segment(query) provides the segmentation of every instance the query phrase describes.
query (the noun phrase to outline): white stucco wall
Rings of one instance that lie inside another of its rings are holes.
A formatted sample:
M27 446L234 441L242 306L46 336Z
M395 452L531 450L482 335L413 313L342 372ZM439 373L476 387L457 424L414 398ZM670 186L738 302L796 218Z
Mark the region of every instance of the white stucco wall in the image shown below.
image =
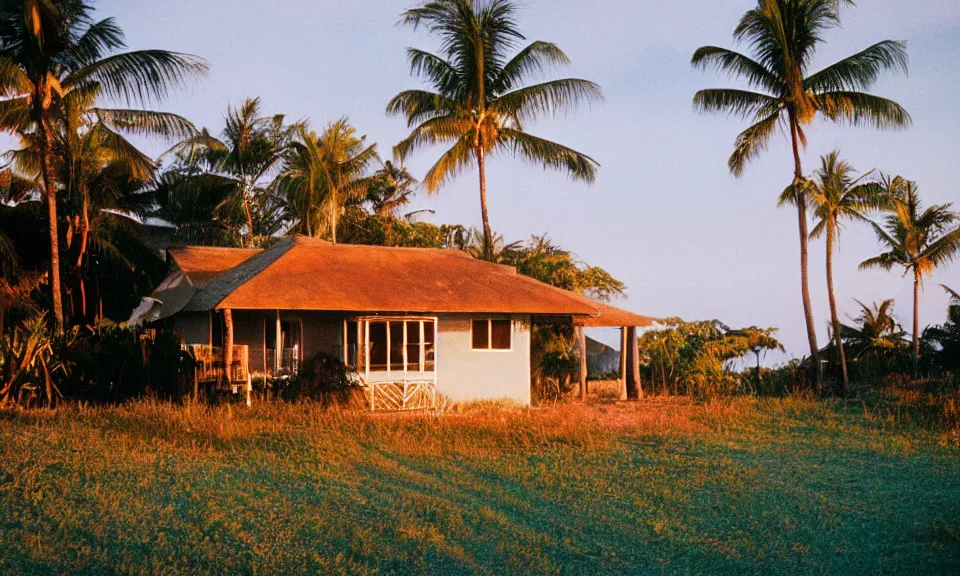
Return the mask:
M437 359L438 363L437 386L440 393L454 401L489 400L507 399L529 406L531 399L530 362L530 315L515 315L511 317L512 347L509 351L477 351L472 349L470 325L471 319L504 319L509 317L502 315L456 315L439 315L438 326Z
M528 406L531 402L530 357L530 315L440 314L438 318L437 353L437 390L452 401L497 400L506 399ZM343 313L280 311L283 318L298 317L303 321L304 360L319 351L340 355L341 349ZM258 367L262 362L263 324L265 319L275 321L276 311L254 311L234 310L234 343L250 345L251 363ZM507 319L511 320L511 350L472 350L471 319ZM207 344L210 321L208 313L179 315L175 320L176 329L184 332L187 344ZM213 320L219 321L219 313Z

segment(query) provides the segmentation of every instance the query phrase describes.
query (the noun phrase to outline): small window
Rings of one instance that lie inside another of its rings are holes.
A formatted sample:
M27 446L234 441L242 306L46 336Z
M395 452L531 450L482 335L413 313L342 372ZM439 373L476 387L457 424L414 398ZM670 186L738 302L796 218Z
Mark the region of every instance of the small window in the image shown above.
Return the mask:
M472 325L472 347L476 350L480 350L489 349L489 320L473 320Z
M472 348L475 350L511 350L511 321L499 319L495 320L483 319L485 320L472 320Z
M490 331L491 337L491 349L498 350L509 350L511 347L511 320L491 320L491 327Z
M435 331L435 325L433 321L426 321L423 323L424 339L424 367L425 371L431 372L435 370L435 344L436 340Z
M387 346L387 326L386 322L369 322L369 366L371 371L378 372L382 372L386 371L388 367Z

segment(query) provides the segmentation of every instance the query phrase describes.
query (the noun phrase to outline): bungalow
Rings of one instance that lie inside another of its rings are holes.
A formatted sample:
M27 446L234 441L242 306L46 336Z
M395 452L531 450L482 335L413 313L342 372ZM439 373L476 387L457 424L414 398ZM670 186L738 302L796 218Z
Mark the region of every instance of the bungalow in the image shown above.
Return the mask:
M300 236L284 238L265 250L203 247L169 247L172 273L155 291L155 323L179 333L198 359L200 378L231 382L235 389L297 373L302 363L320 351L341 359L358 377L373 409L408 409L433 405L438 393L452 400L509 399L528 405L531 399L531 327L538 323L568 322L582 326L623 326L624 351L636 337L636 327L651 325L651 319L620 310L518 274L515 268L479 261L458 250L398 248L334 244ZM638 372L625 367L637 364L635 354L622 362L625 395L631 381L639 387Z

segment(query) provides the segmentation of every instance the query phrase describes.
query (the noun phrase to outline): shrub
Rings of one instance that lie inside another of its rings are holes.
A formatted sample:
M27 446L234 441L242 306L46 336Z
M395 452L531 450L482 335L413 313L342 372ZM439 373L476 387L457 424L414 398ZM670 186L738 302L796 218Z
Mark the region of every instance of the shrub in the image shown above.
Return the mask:
M70 374L70 363L63 359L62 349L70 344L76 333L72 331L59 338L55 338L50 335L44 315L39 315L20 324L7 331L0 339L0 407L11 405L26 407L41 405L53 406L61 394L58 385L61 379Z
M344 404L349 401L351 392L355 385L348 369L338 357L320 352L315 355L305 362L301 372L288 383L279 393L280 397L289 401L293 401L309 399L321 402L325 406L332 404Z
M148 387L159 396L165 399L179 401L193 393L195 360L187 352L183 350L179 339L170 333L159 333L148 347L148 362L147 367Z
M533 397L536 402L555 402L560 400L572 390L572 376L579 368L579 362L576 356L565 350L552 350L544 352L540 357L533 382Z
M63 390L65 397L75 400L83 400L98 403L118 403L142 396L147 387L145 354L136 332L116 323L105 321L94 327L65 351L74 368L70 376L64 383Z

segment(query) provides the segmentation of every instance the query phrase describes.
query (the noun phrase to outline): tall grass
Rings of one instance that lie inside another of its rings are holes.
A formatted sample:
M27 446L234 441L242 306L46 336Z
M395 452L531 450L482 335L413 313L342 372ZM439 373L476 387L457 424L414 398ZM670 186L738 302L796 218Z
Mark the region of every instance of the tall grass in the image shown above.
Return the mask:
M462 406L442 414L377 414L320 407L313 403L205 406L143 401L115 407L70 406L59 411L0 412L0 573L234 574L239 573L412 574L793 573L939 573L960 567L960 451L945 441L946 428L924 429L913 420L864 413L852 404L794 396L781 399L730 398L699 403L673 398L614 404L562 404L538 409L491 403Z

